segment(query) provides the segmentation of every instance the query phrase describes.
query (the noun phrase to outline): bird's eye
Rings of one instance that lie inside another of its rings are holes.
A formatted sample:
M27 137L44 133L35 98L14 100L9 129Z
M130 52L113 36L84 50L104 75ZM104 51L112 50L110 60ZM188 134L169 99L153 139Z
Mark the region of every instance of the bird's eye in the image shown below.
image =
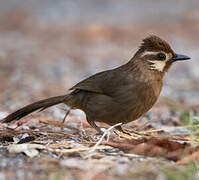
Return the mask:
M166 59L166 55L163 53L158 53L157 56L158 60L165 60Z

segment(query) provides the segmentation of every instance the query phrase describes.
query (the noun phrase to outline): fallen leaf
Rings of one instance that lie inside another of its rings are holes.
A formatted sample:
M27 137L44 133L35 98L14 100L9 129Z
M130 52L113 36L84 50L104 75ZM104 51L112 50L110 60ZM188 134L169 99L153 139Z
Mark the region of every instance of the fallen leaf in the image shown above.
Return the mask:
M33 157L37 156L39 153L40 152L36 149L45 149L46 147L42 145L36 144L12 144L8 146L8 151L11 153L19 153L23 152L28 156L32 158Z
M140 155L148 156L155 157L153 156L160 157L164 157L175 161L179 160L182 156L193 151L193 149L186 143L182 143L170 140L169 138L159 137L140 137L142 138L134 139L123 139L117 140L119 139L114 139L108 142L104 142L103 144L118 148L123 151L128 153L132 153Z

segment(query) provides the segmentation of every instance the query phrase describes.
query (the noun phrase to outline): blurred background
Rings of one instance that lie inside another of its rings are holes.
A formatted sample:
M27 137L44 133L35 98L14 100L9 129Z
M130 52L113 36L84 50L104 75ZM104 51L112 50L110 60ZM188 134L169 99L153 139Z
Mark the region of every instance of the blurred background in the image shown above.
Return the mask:
M126 125L127 129L147 132L151 131L149 136L154 137L165 136L171 138L180 137L178 144L183 150L176 149L176 141L159 141L155 139L146 141L145 136L140 142L136 141L126 141L118 136L119 141L116 147L124 147L131 151L124 152L116 148L109 150L101 150L92 158L87 150L80 152L65 154L57 150L69 150L87 147L92 147L98 138L94 129L85 121L84 114L80 111L72 111L65 124L61 123L65 113L60 106L50 108L41 113L36 113L9 125L0 123L0 180L33 179L79 179L83 180L102 179L121 179L166 180L167 176L174 180L189 179L193 180L196 174L198 180L198 145L199 97L199 0L166 0L162 1L154 0L27 0L0 0L0 120L9 113L23 106L47 97L60 95L68 93L68 89L81 80L97 72L117 67L126 62L132 57L145 37L152 34L159 36L169 42L175 52L189 56L192 60L174 64L164 79L164 85L161 96L156 104L143 118ZM30 158L23 153L15 154L7 152L7 146L11 144L23 145L27 143L42 144L51 149L55 147L55 151L43 150L36 158ZM192 148L190 158L194 161L193 165L187 168L183 167L176 175L176 161L188 153L187 147ZM111 139L117 140L117 136L111 136L109 142L116 142ZM191 138L190 142L182 139L187 136ZM101 123L98 127L105 127ZM197 147L193 150L192 145ZM172 169L170 173L168 166ZM140 154L145 156L136 156Z
M177 101L182 101L195 106L199 105L199 63L198 59L199 39L199 1L191 0L168 0L164 1L150 0L146 1L140 0L99 0L41 0L0 0L0 93L0 110L9 112L31 102L48 97L67 93L69 88L81 80L97 72L107 69L113 68L127 62L133 55L140 44L142 39L149 35L153 34L161 37L168 41L176 52L192 57L190 62L177 63L173 66L165 78L165 82L162 96L170 98Z

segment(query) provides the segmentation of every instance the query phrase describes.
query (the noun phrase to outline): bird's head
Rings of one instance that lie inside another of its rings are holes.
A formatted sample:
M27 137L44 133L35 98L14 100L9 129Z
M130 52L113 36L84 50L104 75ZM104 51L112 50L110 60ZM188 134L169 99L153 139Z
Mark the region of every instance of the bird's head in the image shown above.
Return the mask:
M173 63L174 62L178 61L187 60L191 58L189 57L184 55L178 54L175 53L170 46L166 41L156 36L152 35L144 39L139 49L136 53L134 57L138 59L142 60L150 70L158 72L163 73L167 72L170 67Z

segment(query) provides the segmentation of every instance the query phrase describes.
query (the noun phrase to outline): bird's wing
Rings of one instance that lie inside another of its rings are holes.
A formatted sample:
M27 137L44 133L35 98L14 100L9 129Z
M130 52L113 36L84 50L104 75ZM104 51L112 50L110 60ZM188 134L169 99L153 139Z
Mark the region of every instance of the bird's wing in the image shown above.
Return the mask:
M112 79L114 79L114 70L107 70L109 71L104 71L93 75L86 79L78 83L69 90L83 90L97 93L106 94L108 93L108 88L111 84Z

